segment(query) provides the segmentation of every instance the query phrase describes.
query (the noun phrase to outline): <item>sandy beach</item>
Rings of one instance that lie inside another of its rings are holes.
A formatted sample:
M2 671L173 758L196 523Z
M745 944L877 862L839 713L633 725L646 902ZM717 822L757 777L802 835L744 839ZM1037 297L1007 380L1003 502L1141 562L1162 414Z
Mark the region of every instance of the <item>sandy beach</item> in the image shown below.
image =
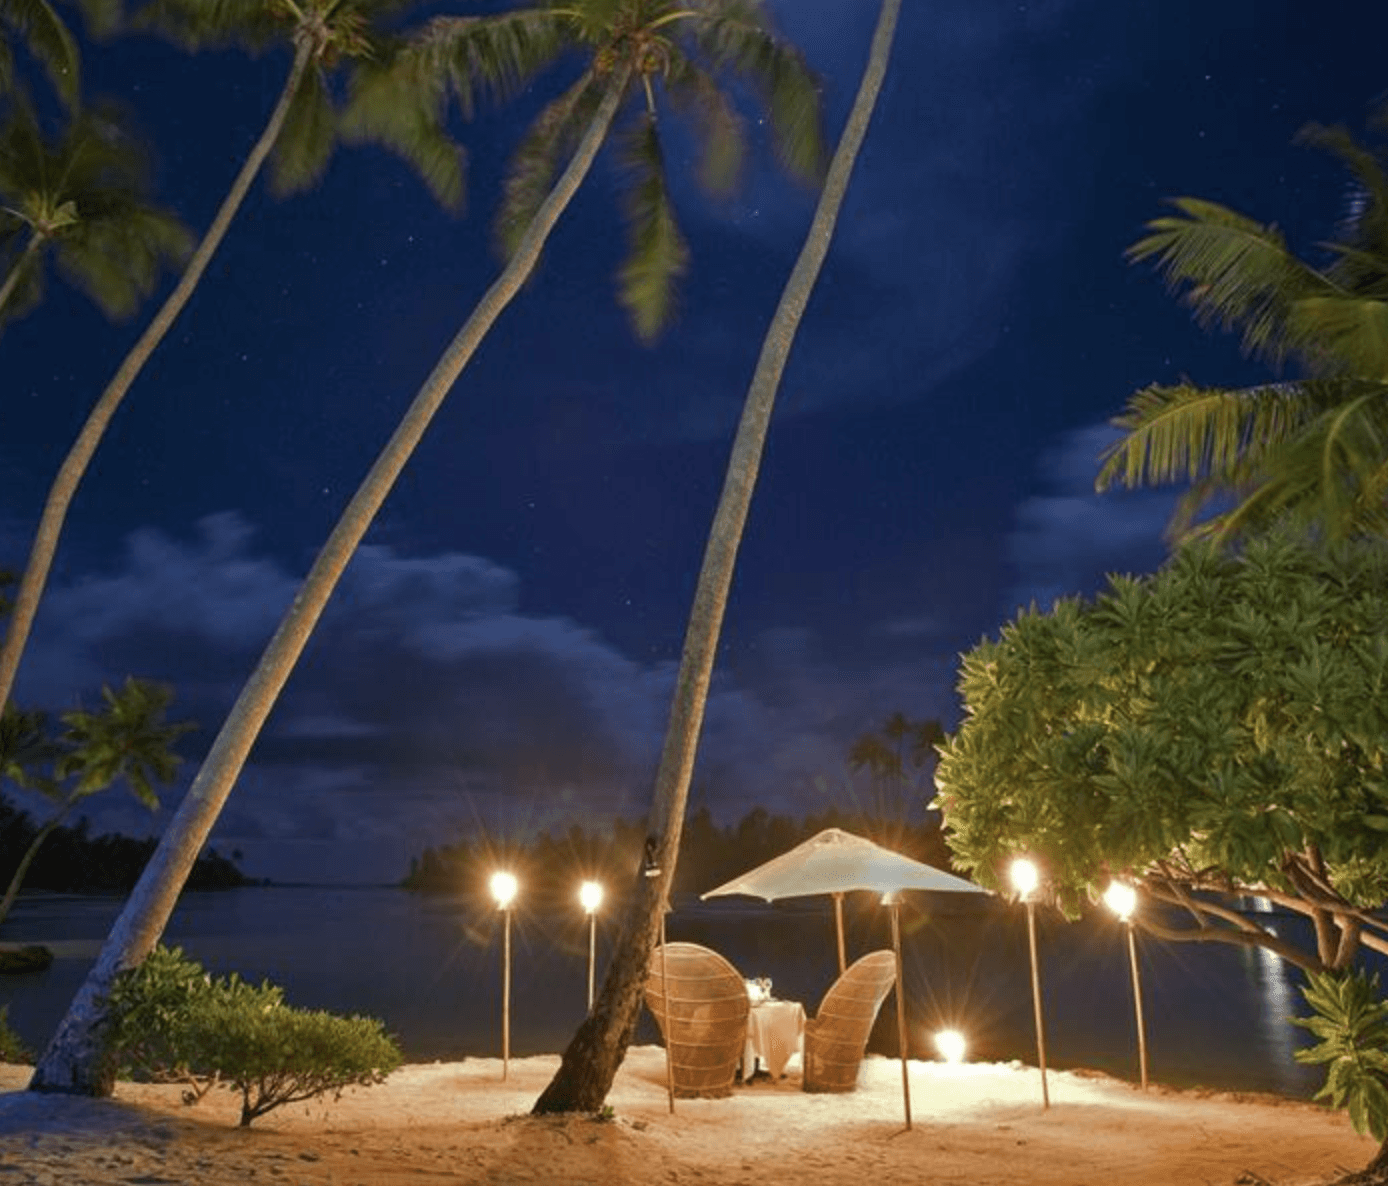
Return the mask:
M760 1184L789 1179L801 1186L883 1186L888 1183L1031 1183L1076 1186L1222 1184L1308 1186L1364 1166L1376 1144L1355 1134L1343 1114L1274 1096L1148 1089L1084 1071L1049 1073L1050 1109L1042 1109L1038 1071L1016 1065L911 1063L913 1129L904 1129L900 1063L869 1057L856 1094L805 1095L794 1072L781 1082L757 1081L724 1100L680 1100L668 1111L662 1049L631 1049L609 1098L613 1117L531 1118L528 1110L558 1064L557 1055L512 1060L504 1083L499 1059L405 1066L380 1086L281 1109L240 1130L236 1098L216 1091L192 1108L182 1104L178 1087L120 1083L113 1101L30 1095L27 1067L0 1066L0 1182L8 1186L142 1186L181 1183L217 1186L261 1182L311 1186L432 1186L443 1183L561 1183L572 1186L630 1183Z

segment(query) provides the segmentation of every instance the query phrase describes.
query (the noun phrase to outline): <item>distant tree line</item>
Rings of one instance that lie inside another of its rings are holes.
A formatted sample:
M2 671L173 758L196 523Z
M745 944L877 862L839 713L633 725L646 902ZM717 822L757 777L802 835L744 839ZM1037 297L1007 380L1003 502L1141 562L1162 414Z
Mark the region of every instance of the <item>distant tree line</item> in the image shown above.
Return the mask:
M59 826L49 835L35 857L25 879L25 888L68 893L129 893L157 844L155 838L137 839L117 834L90 835L90 821L84 816L72 826ZM39 829L31 816L0 795L0 869L14 868L28 849ZM211 849L199 857L187 882L187 888L201 890L233 888L250 884L232 860Z
M412 861L402 887L425 893L487 893L488 877L503 867L520 877L527 899L539 908L571 904L582 879L601 880L610 895L620 899L629 890L644 855L645 823L618 819L607 827L592 830L576 824L563 833L542 832L522 844L503 848L484 837L463 838L451 844L427 848ZM784 852L826 828L836 827L868 837L914 858L946 870L952 868L937 816L917 824L834 809L797 820L756 807L734 825L718 826L707 806L690 815L682 834L672 892L695 894L704 892Z

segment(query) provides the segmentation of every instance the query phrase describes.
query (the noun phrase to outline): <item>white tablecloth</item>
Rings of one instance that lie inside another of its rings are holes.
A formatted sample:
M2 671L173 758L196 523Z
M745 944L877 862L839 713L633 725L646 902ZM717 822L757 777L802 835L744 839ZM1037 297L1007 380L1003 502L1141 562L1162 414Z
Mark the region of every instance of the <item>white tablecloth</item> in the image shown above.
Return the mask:
M750 1010L743 1064L743 1080L750 1079L759 1059L773 1078L781 1077L790 1058L802 1050L805 1016L803 1004L791 1001L765 1000L754 1004Z

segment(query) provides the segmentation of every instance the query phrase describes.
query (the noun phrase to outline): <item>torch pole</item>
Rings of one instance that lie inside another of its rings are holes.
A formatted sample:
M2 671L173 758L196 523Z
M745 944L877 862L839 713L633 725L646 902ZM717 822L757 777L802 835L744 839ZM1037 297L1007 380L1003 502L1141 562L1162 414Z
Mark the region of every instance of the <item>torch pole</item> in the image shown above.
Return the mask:
M1144 1091L1148 1086L1148 1060L1142 997L1134 929L1130 920L1127 925L1131 973L1134 993L1135 1015L1138 1036L1141 1086Z
M1035 1029L1044 1108L1049 1108L1045 1046L1036 933L1034 903L1029 896L1026 902L1027 914Z

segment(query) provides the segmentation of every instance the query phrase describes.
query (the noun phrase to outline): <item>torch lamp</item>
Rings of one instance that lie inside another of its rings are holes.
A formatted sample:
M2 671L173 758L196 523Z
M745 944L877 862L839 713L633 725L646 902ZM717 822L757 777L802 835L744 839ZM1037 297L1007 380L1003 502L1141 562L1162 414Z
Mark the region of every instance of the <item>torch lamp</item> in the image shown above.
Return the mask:
M594 1000L596 935L596 915L604 896L604 888L599 882L589 880L582 883L579 894L580 902L588 917L589 923L588 994L588 1008L591 1013Z
M503 1059L503 1081L508 1077L509 1067L510 992L511 974L511 909L518 892L518 881L511 872L498 871L490 878L490 891L503 915L504 948L503 967L502 1053Z
M1113 881L1104 893L1104 902L1124 922L1127 935L1131 975L1134 997L1135 1017L1138 1039L1141 1088L1145 1090L1148 1085L1148 1062L1142 996L1136 947L1133 917L1136 909L1137 897L1134 887L1124 882Z
M1035 1030L1044 1109L1049 1107L1045 1045L1035 921L1035 904L1033 895L1039 883L1038 870L1033 862L1023 857L1013 861L1010 870L1010 878L1014 888L1026 906L1027 916Z

